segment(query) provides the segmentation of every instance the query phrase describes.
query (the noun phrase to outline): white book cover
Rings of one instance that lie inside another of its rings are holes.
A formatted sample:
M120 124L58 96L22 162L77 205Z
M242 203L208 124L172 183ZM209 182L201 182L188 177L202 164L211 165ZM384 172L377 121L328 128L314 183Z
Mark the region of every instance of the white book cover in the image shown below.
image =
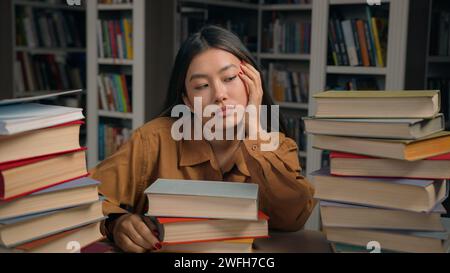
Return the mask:
M354 39L351 20L345 20L341 22L342 27L348 55L351 67L352 66L358 66L359 62L358 63L358 58L355 41Z

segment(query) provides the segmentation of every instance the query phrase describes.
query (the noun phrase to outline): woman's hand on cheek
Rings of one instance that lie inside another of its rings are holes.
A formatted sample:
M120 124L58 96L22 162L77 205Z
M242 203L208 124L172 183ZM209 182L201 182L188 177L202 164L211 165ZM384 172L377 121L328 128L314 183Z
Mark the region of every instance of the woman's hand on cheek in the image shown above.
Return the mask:
M243 80L247 90L248 96L248 106L252 106L256 107L256 111L257 115L254 119L250 119L248 115L254 111L246 111L246 115L245 128L248 137L251 132L254 132L260 135L264 132L259 121L260 119L260 111L259 107L261 104L263 95L262 82L260 74L254 67L247 63L243 62L241 65L242 72L238 74L242 80Z
M248 95L248 105L252 105L257 106L261 105L263 93L262 87L262 83L260 74L254 67L247 63L242 62L240 66L242 71L238 74L243 81Z

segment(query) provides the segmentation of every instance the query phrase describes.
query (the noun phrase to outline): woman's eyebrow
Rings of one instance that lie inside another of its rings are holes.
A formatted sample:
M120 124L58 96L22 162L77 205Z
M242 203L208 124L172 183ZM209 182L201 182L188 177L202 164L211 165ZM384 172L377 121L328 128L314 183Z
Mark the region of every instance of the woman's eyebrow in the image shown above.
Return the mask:
M194 74L192 75L191 76L189 81L192 81L193 79L200 78L206 78L209 76L205 74ZM217 72L220 73L221 73L233 67L237 68L237 66L233 64L229 64L231 65L228 65L222 68Z

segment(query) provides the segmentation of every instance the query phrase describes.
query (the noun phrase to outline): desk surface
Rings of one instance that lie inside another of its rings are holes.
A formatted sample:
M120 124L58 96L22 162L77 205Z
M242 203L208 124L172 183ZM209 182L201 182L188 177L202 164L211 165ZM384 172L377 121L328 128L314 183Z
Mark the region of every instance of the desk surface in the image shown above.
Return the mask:
M270 232L270 238L260 239L255 239L253 253L331 253L332 251L330 245L327 241L325 236L322 232L303 230L302 231L290 233L288 232ZM99 242L83 251L84 253L103 252L108 252L112 253L116 252L120 252L120 250L116 248L109 243L105 242Z
M331 247L323 233L318 231L313 231L304 230L292 233L280 232L270 232L270 238L255 240L253 253L331 253L332 251Z

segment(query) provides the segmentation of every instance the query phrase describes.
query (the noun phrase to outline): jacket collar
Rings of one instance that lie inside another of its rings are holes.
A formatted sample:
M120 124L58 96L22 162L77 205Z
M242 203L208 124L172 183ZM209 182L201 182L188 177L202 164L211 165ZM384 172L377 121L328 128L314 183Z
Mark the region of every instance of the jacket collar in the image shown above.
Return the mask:
M214 169L219 169L217 165L215 168L216 161L211 147L209 143L205 140L183 140L185 139L179 141L179 154L180 158L179 165L180 167L193 166L209 161ZM235 164L240 172L246 176L250 176L250 174L245 161L242 150L245 148L242 142L239 148L235 155Z

